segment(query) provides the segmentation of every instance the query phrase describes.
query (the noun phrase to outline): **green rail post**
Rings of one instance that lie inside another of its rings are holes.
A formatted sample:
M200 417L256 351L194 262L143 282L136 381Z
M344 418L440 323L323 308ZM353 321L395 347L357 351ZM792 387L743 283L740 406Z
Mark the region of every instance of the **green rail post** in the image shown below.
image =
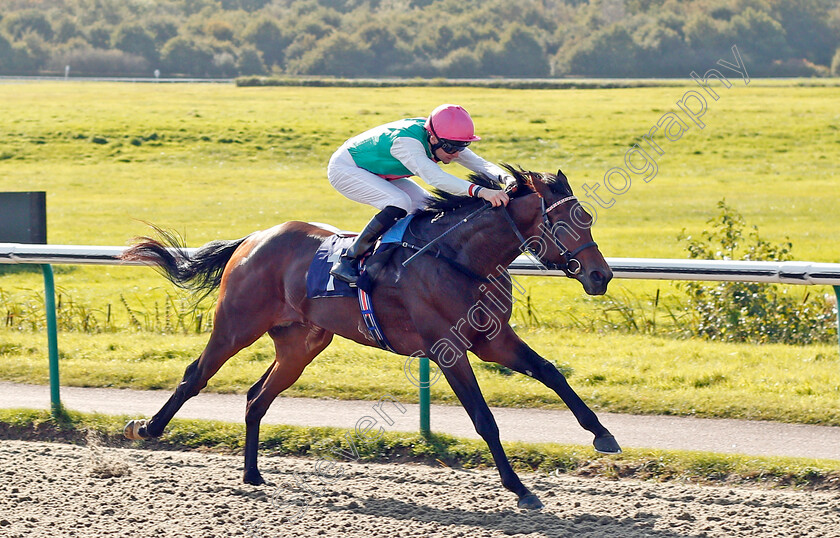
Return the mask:
M429 359L425 357L421 357L419 363L419 372L420 380L419 395L420 417L420 431L422 435L428 435L430 432L430 368Z
M61 414L58 353L57 328L55 294L54 277L51 265L41 265L43 271L45 287L45 305L48 337L49 359L49 369L51 404L51 409L54 418L59 418Z
M838 336L838 343L840 343L840 285L833 286L837 302L836 304L837 310L837 314Z

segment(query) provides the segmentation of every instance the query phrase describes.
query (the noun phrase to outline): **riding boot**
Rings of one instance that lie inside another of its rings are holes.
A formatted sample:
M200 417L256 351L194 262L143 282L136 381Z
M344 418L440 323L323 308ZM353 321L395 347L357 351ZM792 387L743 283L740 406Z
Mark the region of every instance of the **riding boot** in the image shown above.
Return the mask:
M330 271L331 275L353 286L359 277L358 260L375 245L376 241L400 219L408 214L404 209L394 206L387 206L376 215L372 219L360 233L354 242L333 266Z

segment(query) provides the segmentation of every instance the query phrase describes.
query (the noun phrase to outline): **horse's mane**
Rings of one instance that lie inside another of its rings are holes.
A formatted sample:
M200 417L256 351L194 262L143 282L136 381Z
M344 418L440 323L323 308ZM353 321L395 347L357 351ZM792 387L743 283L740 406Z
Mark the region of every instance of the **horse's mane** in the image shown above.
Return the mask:
M517 187L514 191L509 193L512 198L518 198L535 192L533 184L533 177L538 176L542 181L554 193L560 196L569 196L573 194L567 179L559 170L557 175L549 174L541 174L524 170L502 162L503 167L516 179ZM432 195L426 198L425 206L423 210L417 212L417 216L424 215L434 215L452 212L465 207L477 207L483 203L482 199L466 195L455 195L433 188ZM494 190L500 190L505 187L499 180L482 173L472 173L467 180L482 187Z

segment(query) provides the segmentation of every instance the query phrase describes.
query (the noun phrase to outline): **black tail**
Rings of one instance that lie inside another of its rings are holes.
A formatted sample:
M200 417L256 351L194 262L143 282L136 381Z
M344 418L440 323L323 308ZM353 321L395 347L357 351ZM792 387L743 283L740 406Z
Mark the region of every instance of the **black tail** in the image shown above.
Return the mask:
M248 237L235 240L217 240L206 244L191 254L187 252L183 239L175 233L151 225L159 236L160 240L147 237L136 238L136 243L123 252L119 258L128 261L139 261L154 266L165 277L179 287L200 293L202 298L219 287L224 269L234 252Z

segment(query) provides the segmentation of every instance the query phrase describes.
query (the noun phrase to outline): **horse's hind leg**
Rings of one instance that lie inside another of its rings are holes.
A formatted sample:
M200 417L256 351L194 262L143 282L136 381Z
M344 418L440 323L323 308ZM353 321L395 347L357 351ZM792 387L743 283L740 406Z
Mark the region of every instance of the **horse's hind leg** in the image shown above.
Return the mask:
M207 345L198 358L186 368L183 378L172 395L157 414L149 420L132 420L125 426L124 435L130 439L142 439L159 437L176 413L188 399L196 395L206 386L208 381L221 367L226 361L242 349L250 345L269 329L268 327L242 326L231 322L220 308L217 312L217 321ZM263 317L245 315L235 318L241 320L261 319Z
M268 332L275 342L276 359L259 381L252 386L247 395L245 459L244 482L255 485L265 483L258 469L257 460L260 422L270 405L278 394L293 384L299 377L307 365L331 342L333 334L315 326L304 324L296 324L286 327L277 327Z

